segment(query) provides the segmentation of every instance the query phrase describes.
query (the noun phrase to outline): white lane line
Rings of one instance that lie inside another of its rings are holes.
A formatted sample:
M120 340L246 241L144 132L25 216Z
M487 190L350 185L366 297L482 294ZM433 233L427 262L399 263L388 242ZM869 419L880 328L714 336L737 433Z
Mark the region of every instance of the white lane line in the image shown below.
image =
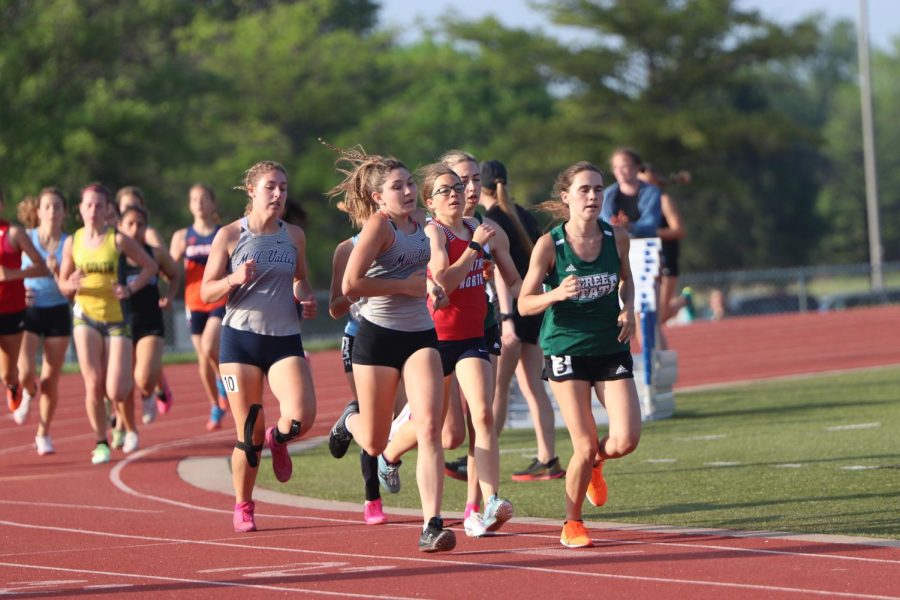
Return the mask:
M577 570L546 568L513 564L474 562L428 558L412 558L393 556L393 560L419 563L442 564L455 567L464 566L476 568L504 569L540 573L559 576L580 576L593 578L689 585L719 588L755 590L770 592L781 592L874 600L900 600L900 597L770 585L702 580L586 572ZM31 526L0 521L0 523L39 529L61 530L90 535L162 540L168 539L174 543L231 547L246 550L257 549L268 553L278 552L334 556L384 561L385 556L268 547L258 548L248 545L184 539L156 538L100 532ZM240 587L332 595L343 595L336 592L327 592L270 586L135 574L126 574L45 566L0 562L0 566L107 575L189 583L234 587ZM364 597L385 598L387 596L360 596Z
M724 434L712 434L708 435L702 435L687 437L681 437L675 439L678 441L712 441L726 438L727 436Z
M869 423L850 424L844 425L827 427L825 430L828 431L841 431L856 430L877 428L881 427L881 422L871 422Z
M154 581L161 581L211 586L245 588L306 594L347 597L383 599L388 600L394 598L402 600L416 600L413 598L406 598L394 595L389 596L370 594L356 594L348 592L337 592L306 588L296 588L259 584L198 579L129 573L61 567L0 562L0 566L39 570L107 576ZM99 586L92 586L95 590ZM132 585L122 587L134 587Z
M674 463L678 460L674 458L652 458L650 459L645 459L644 462L651 463L657 463L661 464Z
M799 463L783 463L785 464L781 464L771 465L775 468L790 468L794 469L803 467L803 465Z
M716 461L704 463L704 466L711 467L730 467L739 466L743 463L732 461Z
M164 512L160 510L142 509L137 509L109 506L103 506L79 504L73 504L46 502L40 502L16 500L17 501L4 500L0 500L0 505L33 506L55 507L62 508L69 508L81 511L86 509L101 510L105 512L112 511L134 513L151 513L156 514Z
M857 471L864 470L870 470L882 468L881 467L873 465L850 465L846 466L840 467L841 470Z

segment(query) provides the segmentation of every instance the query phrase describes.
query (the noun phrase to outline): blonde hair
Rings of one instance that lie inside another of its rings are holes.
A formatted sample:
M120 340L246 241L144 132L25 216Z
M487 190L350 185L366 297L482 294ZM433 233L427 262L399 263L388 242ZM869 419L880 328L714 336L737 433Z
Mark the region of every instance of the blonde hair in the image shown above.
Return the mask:
M390 172L400 168L410 171L403 163L394 157L366 154L363 148L358 145L352 149L341 148L328 143L319 138L321 143L339 155L335 162L335 170L344 176L344 180L329 190L326 194L331 198L342 198L337 204L337 208L348 215L355 227L361 228L369 218L378 211L379 207L372 197L373 192L380 192Z
M584 171L592 171L600 174L602 179L602 171L595 165L587 161L579 161L562 171L555 179L552 191L552 198L539 204L536 208L546 214L550 215L554 220L569 221L570 214L568 205L562 201L561 196L562 192L567 191L572 184L577 174Z
M31 229L38 227L39 223L39 219L37 214L38 206L38 199L32 196L25 196L17 205L17 218L19 222L23 224L26 228Z
M438 160L438 162L442 163L448 167L452 168L456 165L465 162L472 162L478 165L478 162L475 157L471 154L461 150L453 149L443 153Z
M130 195L139 200L139 207L146 208L146 200L143 192L138 186L126 186L119 189L116 194L115 203L118 208L123 198Z

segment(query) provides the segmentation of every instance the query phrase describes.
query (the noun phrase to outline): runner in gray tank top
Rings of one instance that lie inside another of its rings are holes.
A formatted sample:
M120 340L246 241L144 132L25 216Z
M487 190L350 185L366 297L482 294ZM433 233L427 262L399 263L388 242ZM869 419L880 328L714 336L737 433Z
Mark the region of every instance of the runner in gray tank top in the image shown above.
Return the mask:
M346 179L329 192L330 197L342 196L341 208L349 214L353 222L364 223L359 238L349 257L342 284L343 294L367 299L352 353L353 373L359 399L350 403L333 427L329 440L329 448L333 456L340 458L346 453L352 438L371 456L379 456L387 445L393 414L394 401L402 376L414 418L419 451L417 475L424 525L419 541L419 550L425 552L446 551L455 547L455 534L444 527L440 513L443 491L443 451L440 434L442 418L442 368L437 348L437 337L426 306L426 292L437 309L447 305L448 298L440 286L426 280L425 269L430 256L429 243L420 226L412 217L417 207L417 187L408 169L399 160L334 148L339 154L338 163L349 163L349 168L338 167Z
M251 281L232 290L229 295L223 325L235 329L263 335L282 336L300 334L300 326L293 300L293 275L296 269L298 251L284 221L278 221L276 233L258 235L251 232L248 225L248 216L240 219L240 234L236 245L230 256L228 272L234 274L248 259L253 261L255 273Z
M271 450L273 470L277 479L285 483L291 476L293 470L286 443L307 432L313 425L316 409L311 373L303 349L294 298L303 288L306 277L305 236L302 228L280 221L287 195L287 178L285 170L279 163L259 162L246 172L242 188L249 197L247 216L221 228L213 240L199 293L203 302L214 303L227 296L226 313L223 323L219 357L219 368L237 429L237 439L231 461L236 500L232 522L236 532L256 531L252 494L264 440ZM275 425L265 428L262 401L264 376L279 404L279 417ZM304 317L312 317L315 311L314 301L303 294Z

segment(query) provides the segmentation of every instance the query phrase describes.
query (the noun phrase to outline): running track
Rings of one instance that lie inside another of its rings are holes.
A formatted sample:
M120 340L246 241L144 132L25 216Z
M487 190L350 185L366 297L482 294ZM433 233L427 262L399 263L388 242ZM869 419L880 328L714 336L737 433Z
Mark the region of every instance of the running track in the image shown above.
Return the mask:
M258 533L237 535L230 528L232 499L225 456L229 455L233 432L205 433L206 412L193 366L166 367L176 395L176 410L140 432L142 449L127 458L117 451L111 464L94 468L88 462L92 439L82 405L82 383L77 375L65 377L61 405L52 429L57 455L39 458L31 447L34 420L19 428L7 417L0 422L0 596L53 598L194 597L215 593L220 598L268 598L277 595L319 598L609 597L646 598L900 598L900 541L857 540L780 534L737 534L721 531L685 531L662 527L591 523L596 548L576 551L558 545L559 522L514 519L497 538L467 539L454 518L459 544L453 553L422 555L414 547L421 521L415 514L392 512L390 525L368 528L360 522L360 506L322 504L263 491L257 497ZM671 345L680 352L681 388L822 371L900 364L900 306L829 314L736 319L667 330ZM324 436L347 398L336 352L324 352L311 358L320 406L313 437Z

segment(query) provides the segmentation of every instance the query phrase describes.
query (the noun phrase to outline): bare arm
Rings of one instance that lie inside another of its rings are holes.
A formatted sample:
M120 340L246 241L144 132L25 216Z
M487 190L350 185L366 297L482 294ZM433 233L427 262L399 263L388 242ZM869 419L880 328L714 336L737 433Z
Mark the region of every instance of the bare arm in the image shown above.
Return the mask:
M626 342L634 335L636 328L634 309L634 285L629 260L630 238L626 232L620 228L614 228L616 245L620 260L619 285L619 297L622 307L618 316L618 323L621 329L617 339L621 342Z
M304 319L314 319L317 313L317 305L314 291L310 282L308 274L309 270L306 255L306 245L305 232L298 226L285 223L297 249L297 257L293 285L293 293L295 298L300 301L302 308L302 315Z
M58 285L62 294L71 299L77 292L81 284L81 273L76 271L72 254L72 248L74 236L68 236L65 241L63 247L62 262L59 270Z
M342 293L341 285L348 260L353 248L353 243L350 239L342 241L336 248L333 255L332 268L332 274L330 286L330 292L329 313L332 318L338 319L346 315L355 299Z
M453 264L449 264L449 257L446 250L446 235L432 224L426 227L426 233L431 240L431 260L428 264L432 279L446 290L456 290L471 271L481 251L468 247ZM483 247L494 235L494 229L489 225L481 224L474 230L472 241Z
M554 243L550 234L545 234L536 243L530 259L529 268L524 280L518 302L518 308L521 315L535 315L543 312L552 305L558 302L578 297L580 285L577 277L570 275L563 279L559 286L547 292L543 292L542 285L546 276L555 265L555 252Z
M666 192L661 195L661 211L669 227L658 229L658 236L664 240L680 240L686 237L687 231L684 225L675 200Z
M180 271L170 255L162 246L154 247L154 255L159 266L159 270L167 280L167 287L166 294L160 298L160 308L168 308L171 306L180 281Z
M148 284L150 280L158 271L158 263L136 241L120 233L115 233L117 248L141 268L136 278L126 285L117 284L114 289L115 296L120 299L128 298Z
M10 226L9 231L9 236L13 246L28 256L31 260L32 264L28 267L24 269L10 269L0 266L0 281L9 281L35 277L46 277L51 276L51 272L24 229L18 226Z
M204 272L200 291L201 299L207 303L213 303L222 299L235 287L247 282L252 278L254 270L254 262L251 258L241 265L235 273L227 274L227 267L229 256L236 245L239 235L239 228L233 223L220 229L214 237Z

